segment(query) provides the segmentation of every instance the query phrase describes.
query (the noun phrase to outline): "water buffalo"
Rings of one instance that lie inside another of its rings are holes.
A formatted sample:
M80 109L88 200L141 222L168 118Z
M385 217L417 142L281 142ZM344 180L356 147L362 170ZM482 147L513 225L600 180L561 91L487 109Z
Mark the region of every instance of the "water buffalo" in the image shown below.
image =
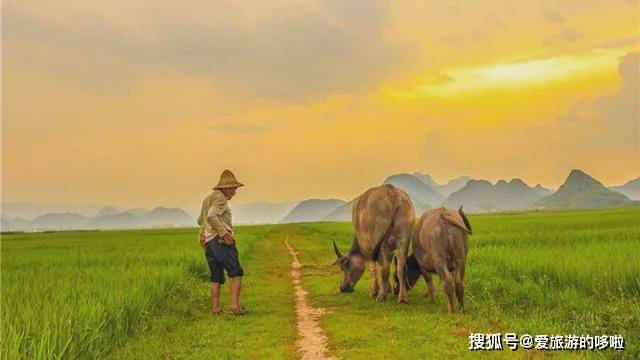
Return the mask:
M340 288L340 292L351 292L364 271L365 263L369 266L372 279L371 297L375 297L379 301L384 301L387 292L391 292L391 285L389 281L389 270L395 249L398 263L401 289L405 289L403 269L406 261L411 232L415 216L412 203L408 195L404 191L388 183L368 190L354 200L352 206L352 220L355 232L354 238L350 251L344 255L339 251L335 243L333 244L337 259L334 264L339 265L344 274L343 282ZM405 302L406 291L400 290L397 298L398 302ZM376 262L381 264L381 279L378 281Z
M464 313L464 304L463 299L464 287L463 283L468 245L468 235L472 235L472 228L461 207L457 212L443 207L426 211L421 217L412 232L413 247L414 253L407 259L404 274L407 291L416 283L421 274L427 283L428 294L433 300L435 291L431 274L437 273L442 281L444 290L448 298L448 312L454 312L453 292L455 283L455 292L462 312ZM399 269L400 264L398 261L397 266L396 283L396 292L403 287L399 283L398 278L402 279Z

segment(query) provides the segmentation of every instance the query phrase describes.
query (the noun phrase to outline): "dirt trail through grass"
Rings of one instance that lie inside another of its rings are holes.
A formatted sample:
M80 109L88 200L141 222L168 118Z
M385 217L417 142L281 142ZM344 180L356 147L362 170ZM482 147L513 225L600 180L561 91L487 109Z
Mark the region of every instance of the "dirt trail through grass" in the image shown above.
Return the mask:
M297 253L290 245L286 236L284 242L292 258L291 269L291 275L293 282L295 294L297 325L299 339L295 342L297 347L302 356L302 360L309 359L335 359L328 355L327 344L327 338L323 330L319 324L319 318L324 313L324 309L312 307L309 303L306 291L302 288L300 268L302 267L298 259Z
M211 315L206 265L203 256L200 276L189 281L169 307L147 321L142 329L122 347L110 355L112 359L140 358L145 359L243 359L248 358L271 359L297 358L308 359L333 359L328 350L328 339L319 323L324 310L318 307L312 307L301 281L303 271L296 252L286 239L293 232L288 227L276 226L241 227L238 231L241 262L245 272L241 302L250 311L247 316L235 317L228 313L229 285L222 287L221 300L226 312L222 315Z

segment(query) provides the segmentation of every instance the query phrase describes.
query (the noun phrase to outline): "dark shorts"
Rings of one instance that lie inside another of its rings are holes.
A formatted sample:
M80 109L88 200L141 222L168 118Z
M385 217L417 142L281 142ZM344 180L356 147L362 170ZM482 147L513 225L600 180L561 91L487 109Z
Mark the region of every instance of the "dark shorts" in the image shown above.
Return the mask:
M205 255L211 274L210 281L222 284L225 282L224 271L226 271L229 277L236 277L243 276L244 272L239 262L239 258L237 249L235 245L231 245L219 244L217 237L205 243Z

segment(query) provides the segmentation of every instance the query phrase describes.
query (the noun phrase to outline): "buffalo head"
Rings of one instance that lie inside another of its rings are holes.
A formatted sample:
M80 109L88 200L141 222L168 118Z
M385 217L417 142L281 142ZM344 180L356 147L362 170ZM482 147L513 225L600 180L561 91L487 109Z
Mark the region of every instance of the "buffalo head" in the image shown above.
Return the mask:
M362 275L365 267L364 258L358 254L348 254L342 255L334 241L333 244L334 250L337 258L333 265L338 265L344 274L342 285L340 287L340 291L344 293L349 293L354 291L354 287Z

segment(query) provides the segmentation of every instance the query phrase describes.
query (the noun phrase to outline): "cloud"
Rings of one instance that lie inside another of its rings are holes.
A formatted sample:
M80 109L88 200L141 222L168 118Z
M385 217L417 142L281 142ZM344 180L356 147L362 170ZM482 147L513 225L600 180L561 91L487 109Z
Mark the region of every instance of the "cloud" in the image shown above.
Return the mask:
M568 28L563 27L560 32L556 34L545 40L544 45L547 46L558 44L567 43L571 43L579 41L583 39L584 35L576 30Z
M559 123L579 123L582 117L586 115L589 111L589 103L583 99L572 104L567 114L562 115L557 118Z
M542 13L541 17L547 21L554 23L563 23L565 20L564 16L560 13L554 10L547 10Z
M614 94L598 98L591 102L581 101L574 103L568 113L558 118L559 123L573 124L585 132L585 136L580 140L591 146L609 146L622 147L637 146L639 142L640 104L640 52L631 52L621 58L618 67L618 72L621 83L619 90Z
M601 137L607 133L614 137L605 140L634 146L638 146L640 115L640 52L633 52L626 55L622 58L618 67L618 71L622 85L616 94L602 97L596 100L594 106L595 111L593 115L582 118L586 126L592 126L602 130L607 129L597 136Z
M564 27L559 35L559 38L567 42L574 42L580 40L584 37L584 35L577 31L573 29L565 28Z
M453 129L438 129L428 132L420 152L421 163L428 169L435 172L448 172L447 176L456 176L456 174L465 173L483 176L507 176L500 174L521 174L525 172L528 162L522 151L509 151L515 145L510 141L523 135L520 128L506 127L500 129L488 128L469 131L463 128Z
M615 48L628 47L637 45L640 41L640 36L632 35L633 36L628 36L606 41L596 44L595 48L600 48L604 49Z
M566 43L572 43L583 39L585 35L578 31L564 26L565 20L565 16L559 12L555 10L546 10L540 15L544 20L552 24L556 25L560 28L560 32L548 38L544 41L544 45L547 46Z
M154 70L208 77L217 88L246 97L273 100L297 100L329 93L341 93L375 88L388 69L402 59L402 49L383 40L383 31L388 22L388 6L385 1L363 2L345 2L323 1L316 4L303 2L277 7L255 14L223 1L209 3L193 0L180 6L192 10L171 12L171 6L131 3L128 13L102 5L70 12L54 9L57 13L47 15L47 9L32 7L24 3L11 2L4 8L6 50L17 58L11 64L25 62L35 68L44 67L63 78L76 79L78 67L82 70L81 80L89 84L98 84L105 80L127 82L130 77L141 72Z
M435 73L430 73L426 75L421 79L421 83L424 85L440 85L453 82L455 81L455 78L451 76L448 74L441 72L433 72Z
M573 104L568 112L549 124L524 125L515 123L489 125L471 130L455 124L430 131L425 137L420 154L421 163L425 168L452 174L464 172L487 177L506 177L516 175L539 179L541 173L551 174L555 172L558 179L572 168L594 169L601 176L615 176L630 167L638 165L638 155L640 112L640 52L631 52L620 58L618 69L621 85L616 93L589 101L582 100Z

